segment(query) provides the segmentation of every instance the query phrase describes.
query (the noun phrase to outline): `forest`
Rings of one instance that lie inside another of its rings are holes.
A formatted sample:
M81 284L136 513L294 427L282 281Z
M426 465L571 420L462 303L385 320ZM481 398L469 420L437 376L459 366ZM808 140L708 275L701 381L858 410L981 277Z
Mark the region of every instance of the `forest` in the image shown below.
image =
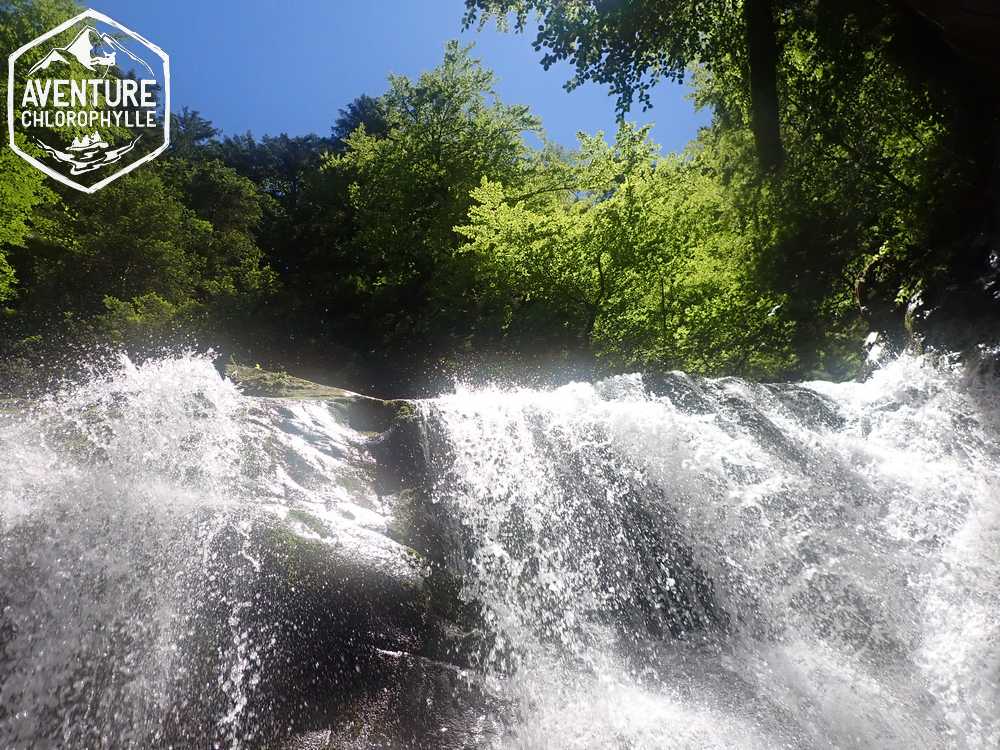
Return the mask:
M170 152L91 196L62 188L4 148L0 160L0 379L10 390L33 386L72 367L83 352L211 347L224 357L376 393L419 395L466 373L607 372L672 370L770 380L856 377L864 368L862 342L869 331L880 331L888 344L972 346L982 325L995 325L998 215L998 111L995 72L970 55L914 3L891 0L709 0L693 3L526 0L470 0L455 29L495 22L515 33L534 34L543 66L569 59L577 71L568 88L590 80L609 85L622 120L616 133L581 133L575 150L545 142L543 124L526 107L497 98L493 73L477 60L475 47L449 42L438 65L415 78L389 76L384 92L358 92L325 134L220 135L207 112L175 111ZM681 154L664 154L646 129L628 124L629 112L657 104L649 91L660 80L687 80L713 120ZM80 10L71 0L4 0L0 5L0 43L11 50Z

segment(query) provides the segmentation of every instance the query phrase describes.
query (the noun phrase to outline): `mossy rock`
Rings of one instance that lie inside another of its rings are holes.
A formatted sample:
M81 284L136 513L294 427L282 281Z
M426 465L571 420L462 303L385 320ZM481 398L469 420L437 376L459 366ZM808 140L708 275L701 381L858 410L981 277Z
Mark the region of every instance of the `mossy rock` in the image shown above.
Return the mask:
M246 395L264 397L300 399L361 398L369 398L340 388L320 384L290 375L286 372L275 372L252 367L231 363L226 366L226 374Z
M250 367L233 362L226 366L226 374L240 389L246 395L256 397L301 400L318 400L332 402L343 412L350 426L361 432L384 432L398 422L407 423L415 421L419 415L412 403L402 400L384 400L337 387L322 384L296 377L285 372L268 371L256 366Z
M420 414L415 404L409 401L396 399L385 402L393 411L393 420L395 424L402 424L419 422Z
M293 522L297 522L310 531L325 539L331 538L333 535L326 523L314 515L306 511L299 509L292 509L287 512L286 520Z

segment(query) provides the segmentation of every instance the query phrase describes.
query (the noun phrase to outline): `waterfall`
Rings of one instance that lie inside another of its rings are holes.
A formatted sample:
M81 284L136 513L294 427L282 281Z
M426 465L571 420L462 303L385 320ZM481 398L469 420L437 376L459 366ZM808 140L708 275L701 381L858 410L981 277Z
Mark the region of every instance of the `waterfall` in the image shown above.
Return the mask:
M464 548L454 561L464 578L463 596L480 604L484 619L498 636L481 655L483 669L518 708L510 739L513 747L834 747L838 748L1000 747L1000 446L997 441L998 399L988 386L963 383L960 369L905 356L861 383L762 386L735 379L616 377L593 385L573 384L552 391L467 389L422 404L431 439L435 498L460 527Z
M359 418L356 404L334 400L251 398L215 370L209 357L187 354L136 364L127 360L35 401L0 403L0 748L308 747L683 748L996 748L1000 742L1000 405L996 385L940 358L902 356L861 383L756 384L737 379L630 375L548 389L457 386L453 393L403 406L386 401L378 418Z

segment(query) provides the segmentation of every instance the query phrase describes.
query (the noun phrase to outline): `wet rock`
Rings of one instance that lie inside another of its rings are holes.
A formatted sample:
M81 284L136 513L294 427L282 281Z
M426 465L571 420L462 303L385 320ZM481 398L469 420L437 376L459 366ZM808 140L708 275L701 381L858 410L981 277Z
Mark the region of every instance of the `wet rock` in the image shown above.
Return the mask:
M406 488L422 488L426 482L426 441L422 429L422 424L412 405L406 402L388 402L393 410L387 428L370 442L369 448L377 463L376 489L381 494L396 494Z
M339 527L329 514L295 506L269 523L254 528L251 553L260 569L253 592L242 592L241 597L268 601L259 620L247 624L250 642L261 655L262 688L250 700L255 727L267 726L272 738L295 734L287 748L367 747L478 747L477 734L486 731L483 696L462 669L470 664L470 654L482 641L475 610L460 600L461 581L445 566L443 550L448 549L450 531L426 493L427 469L422 421L414 404L404 401L386 401L276 373L232 365L226 371L245 393L268 398L321 401L364 438L362 450L375 464L358 475L370 483L361 494L377 497L385 522L364 527L348 518Z
M230 363L225 369L227 377L237 384L245 395L269 398L322 400L335 406L338 412L344 415L349 425L360 432L381 432L388 429L396 418L405 418L412 410L412 406L406 401L380 399L332 386L324 385L293 376L283 372L276 372Z
M768 387L783 405L804 425L811 428L819 427L834 430L842 428L845 423L845 419L838 411L835 403L830 399L814 391L794 385L784 384L775 384Z
M498 736L503 707L486 695L473 674L450 665L404 652L381 651L369 667L378 674L384 687L354 700L347 706L339 707L329 727L302 732L288 741L282 750L421 750L428 748L455 750L487 746Z
M694 414L701 414L710 413L713 408L710 401L701 387L698 380L682 372L667 372L669 373L647 374L643 376L643 382L649 393L655 396L665 396L679 409L685 413Z

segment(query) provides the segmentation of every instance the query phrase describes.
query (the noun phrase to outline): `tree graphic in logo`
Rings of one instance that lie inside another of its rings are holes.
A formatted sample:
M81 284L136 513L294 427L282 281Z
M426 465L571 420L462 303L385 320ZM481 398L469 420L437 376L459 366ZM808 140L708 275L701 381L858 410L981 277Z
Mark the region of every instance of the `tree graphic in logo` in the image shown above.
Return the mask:
M90 194L163 152L169 144L169 58L159 47L95 10L87 10L15 51L9 58L8 117L10 147L20 156L56 180Z

